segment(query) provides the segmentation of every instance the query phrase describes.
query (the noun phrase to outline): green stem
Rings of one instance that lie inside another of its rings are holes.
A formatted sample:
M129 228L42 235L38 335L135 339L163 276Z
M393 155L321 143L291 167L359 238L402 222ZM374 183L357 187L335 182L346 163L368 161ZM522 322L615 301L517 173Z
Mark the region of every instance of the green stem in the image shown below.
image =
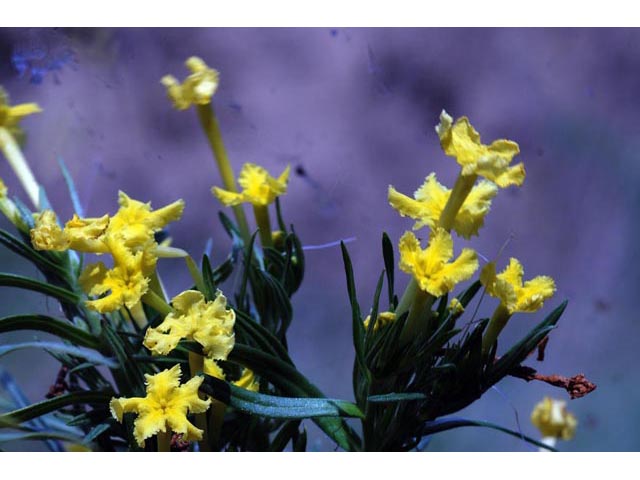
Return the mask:
M185 257L186 264L192 278L193 279L197 289L203 294L206 292L204 280L201 273L192 257L188 256L189 257Z
M143 302L154 309L163 316L165 316L172 312L173 310L161 297L151 290L149 290L143 295L142 300Z
M39 210L39 197L40 188L31 170L18 145L11 133L5 127L0 127L0 148L25 190L36 210Z
M271 224L268 210L268 206L256 205L253 206L255 218L259 229L259 233L261 241L263 247L273 247L273 242L271 228Z
M199 443L201 451L207 452L211 451L209 435L207 421L206 412L195 414L195 425L204 432L202 438ZM204 365L204 357L194 352L189 351L188 357L191 376L193 378L203 371ZM200 398L205 398L204 394L199 394Z
M412 277L403 294L401 298L395 311L396 318L400 317L403 313L407 312L414 300L418 287L416 280Z
M133 307L129 309L130 312L133 319L137 325L141 330L145 328L148 323L148 319L147 319L141 302L137 302Z
M491 319L490 320L482 340L482 351L483 355L486 355L497 340L498 336L506 325L511 316L507 308L501 303L496 309Z
M221 432L224 421L224 416L227 405L217 399L211 398L210 414L209 421L209 427L210 441L214 451L220 450L220 444L219 446Z
M205 134L213 151L216 162L226 190L237 193L234 174L224 146L220 129L212 103L205 105L197 105L198 116ZM244 211L241 205L236 205L233 209L238 225L240 231L244 241L248 244L250 238L248 225Z
M453 226L457 214L471 190L477 178L475 174L466 176L459 174L446 204L439 218L438 226L450 232Z
M430 309L436 297L418 288L417 287L415 294L409 313L400 338L400 344L404 345L414 338L421 331L427 328L429 319L425 317L425 312Z
M172 435L171 432L157 432L157 442L158 452L170 452L171 440Z

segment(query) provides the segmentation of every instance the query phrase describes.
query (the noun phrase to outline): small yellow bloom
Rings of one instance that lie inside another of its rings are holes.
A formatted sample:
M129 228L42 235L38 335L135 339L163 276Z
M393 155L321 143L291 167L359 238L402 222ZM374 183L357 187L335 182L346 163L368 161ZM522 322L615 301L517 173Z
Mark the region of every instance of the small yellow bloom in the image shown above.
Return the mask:
M237 193L221 189L217 187L213 187L212 192L225 206L234 206L246 202L250 203L256 206L265 206L275 201L275 198L286 193L290 170L289 165L277 179L269 175L266 169L257 165L250 163L243 164L238 180L238 182L243 189L242 193Z
M11 106L9 104L9 97L5 90L0 86L0 128L4 128L15 138L20 140L23 135L23 133L19 126L19 123L24 117L32 114L42 112L41 108L35 103L30 103Z
M190 57L185 63L186 67L192 72L181 85L176 78L170 75L165 76L161 79L161 83L167 88L167 94L176 109L181 110L188 109L192 104L199 105L204 105L209 104L219 85L219 74L216 70L209 68L203 60L197 57Z
M450 302L449 307L448 307L452 315L459 315L463 313L465 309L463 305L461 303L457 298L453 298Z
M154 375L145 374L147 397L121 398L113 398L110 403L110 409L113 417L122 423L123 413L136 412L138 416L134 423L134 436L139 445L143 448L145 440L160 432L171 431L182 434L185 441L201 440L203 432L190 423L187 418L188 413L203 413L209 408L210 400L202 400L198 394L198 389L203 381L203 377L194 377L185 384L180 385L181 370L179 364L171 368Z
M566 410L566 402L545 397L542 401L537 404L534 408L531 415L531 422L540 430L543 437L556 438L556 439L569 440L574 437L578 422L575 416Z
M469 279L478 268L476 252L471 249L463 249L460 255L453 262L447 263L453 256L453 242L450 234L440 227L433 231L427 248L422 251L419 241L412 232L406 232L400 239L399 248L401 257L400 262L400 270L413 275L421 290L426 291L437 298L452 290L457 283Z
M203 373L210 376L223 380L225 380L226 376L224 372L217 362L217 361L211 358L204 358L203 367Z
M397 319L395 313L389 311L385 311L379 313L376 321L373 328L375 332L376 331L392 323ZM365 329L368 329L371 320L371 316L369 314L364 321L364 325Z
M68 248L68 241L62 230L58 224L56 214L51 210L45 210L35 217L35 227L30 231L31 243L36 250L42 250L63 251Z
M171 299L176 313L170 313L158 327L147 329L143 344L155 354L166 355L176 347L181 339L186 339L195 341L201 345L205 356L215 360L225 360L233 348L235 339L233 329L235 321L235 313L232 309L228 309L225 296L218 290L215 301L207 302L201 292L193 290L188 290Z
M453 123L452 118L443 110L440 117L440 122L436 128L443 149L446 154L456 158L462 169L462 175L479 175L484 177L503 188L513 185L521 186L525 178L525 172L523 163L514 166L510 166L513 157L519 153L519 145L512 141L503 139L494 141L489 145L482 144L479 134L469 122L468 117L461 117Z
M79 278L81 286L90 296L104 296L96 300L86 302L88 307L102 313L112 312L124 306L131 309L139 302L148 289L149 277L154 270L157 259L154 253L154 243L150 242L146 248L133 253L120 243L109 238L107 244L114 259L114 268L109 269L101 262L88 265Z
M241 376L237 381L233 382L234 385L241 388L254 392L259 392L259 383L256 379L253 371L245 367Z
M502 273L496 275L495 262L490 262L481 271L480 279L488 294L499 299L510 314L517 312L534 312L542 308L544 301L552 297L555 292L555 284L552 278L547 276L539 276L523 283L524 269L516 258L511 258L509 264Z
M119 191L119 211L111 218L108 231L109 235L118 235L128 248L137 248L146 245L149 239L153 239L153 234L161 229L169 223L180 219L184 209L184 200L178 200L166 206L154 211L151 210L151 204L138 201L130 198L124 192Z
M420 188L414 194L414 199L400 193L390 186L388 192L388 200L391 206L399 212L402 217L407 216L417 220L413 228L415 230L427 226L434 230L451 194L451 190L440 184L436 178L435 173L431 173ZM459 235L467 239L473 235L477 235L479 230L484 225L484 218L490 209L491 201L497 193L497 188L492 182L482 181L474 187L466 198L457 214L452 227Z

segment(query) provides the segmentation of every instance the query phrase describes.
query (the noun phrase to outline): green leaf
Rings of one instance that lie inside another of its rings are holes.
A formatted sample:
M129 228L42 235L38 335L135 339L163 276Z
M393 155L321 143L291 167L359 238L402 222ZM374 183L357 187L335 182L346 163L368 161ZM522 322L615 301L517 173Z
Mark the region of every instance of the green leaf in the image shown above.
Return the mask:
M434 421L425 423L422 435L429 435L461 427L481 427L493 429L522 439L533 445L552 451L557 451L556 449L523 434L489 422L472 420L454 417L446 417Z
M84 218L84 210L81 204L79 196L72 177L62 157L58 157L58 163L69 191L70 196L75 212L79 217Z
M366 333L366 337L368 341L371 335L378 320L379 301L381 293L384 276L384 271L380 274L374 295L372 307L369 324Z
M108 423L104 423L94 426L89 433L85 437L83 443L87 443L92 441L103 433L110 429L112 426Z
M270 418L291 419L300 419L320 417L341 417L364 418L363 414L357 406L352 403L340 400L321 398L303 398L281 397L253 392L236 386L227 382L205 375L205 380L200 389L203 393L211 396L236 409L251 414Z
M460 295L458 297L459 301L465 309L467 306L475 296L482 286L481 281L477 280L468 288Z
M112 392L103 392L79 391L58 396L5 414L0 415L0 423L5 422L16 422L21 423L71 405L91 404L96 405L103 405L108 404L113 395Z
M120 393L126 395L132 395L139 396L143 395L145 379L138 363L132 360L134 354L129 343L120 337L106 320L103 324L104 337L118 361L120 368L113 370L114 376L119 375L126 386L126 391Z
M41 282L30 278L18 275L4 273L0 273L0 286L6 286L20 288L29 290L45 294L55 298L63 302L69 303L73 305L80 303L81 299L78 295L68 290L46 283Z
M298 429L302 420L293 420L285 422L272 441L269 447L268 451L273 452L280 452L284 450L289 442L295 443L295 438L298 433Z
M44 431L22 432L0 433L0 443L3 443L19 441L26 441L31 440L35 441L58 440L64 441L77 444L83 444L83 439L79 437L61 432L51 431Z
M423 400L427 398L425 394L419 393L388 393L390 394L374 395L368 397L368 401L372 403L389 403L406 401L417 400Z
M209 257L205 254L202 259L201 265L202 273L203 287L204 291L202 292L205 296L208 301L213 301L216 296L216 290L217 290L215 278L212 269Z
M344 242L341 242L341 247L346 277L348 294L351 306L352 314L352 321L353 341L356 357L356 362L363 373L369 378L370 374L365 361L364 344L364 340L365 332L361 316L360 308L357 299L352 263Z
M69 341L76 345L94 349L98 349L99 345L99 340L87 332L71 325L69 322L60 320L44 315L37 315L19 315L7 317L0 319L0 333L2 333L19 330L34 330L46 332L52 334Z
M252 340L264 351L278 357L282 360L292 365L294 365L290 358L287 351L282 344L272 333L257 322L256 322L241 310L236 310L236 319L235 328L241 331Z
M394 253L392 243L386 232L383 232L382 239L382 246L385 269L387 277L389 304L395 310L394 299L394 270L395 266L394 257Z
M118 364L112 359L106 357L90 349L55 342L35 341L3 345L0 346L0 357L17 350L29 348L39 348L58 353L63 353L88 360L94 364L104 365L114 369Z
M236 343L229 356L228 360L242 365L252 370L259 376L264 378L281 390L284 394L299 397L325 397L321 391L311 383L291 365L273 356L247 346ZM320 428L342 448L348 452L360 449L359 440L354 432L342 420L330 417L320 417L313 420Z
M208 300L212 300L207 297L206 287L202 276L195 262L191 256L187 256L185 259L186 265L198 291L202 292Z

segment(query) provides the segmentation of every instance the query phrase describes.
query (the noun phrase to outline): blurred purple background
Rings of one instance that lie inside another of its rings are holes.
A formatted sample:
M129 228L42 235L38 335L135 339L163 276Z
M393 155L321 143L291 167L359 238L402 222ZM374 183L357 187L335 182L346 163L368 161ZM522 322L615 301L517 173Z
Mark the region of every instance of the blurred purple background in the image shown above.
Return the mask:
M638 238L639 192L640 30L614 29L0 29L0 83L10 92L13 103L36 101L45 111L23 122L29 137L24 152L63 220L73 211L56 159L62 156L71 170L90 217L116 211L118 189L158 207L182 197L188 204L183 219L171 229L176 245L199 257L208 239L213 238L214 258L222 261L230 245L216 218L220 207L209 191L221 182L193 110L180 113L172 108L158 79L168 73L185 78L184 59L196 54L221 72L221 85L214 99L227 147L237 173L243 162L257 162L277 175L288 165L305 169L307 176L294 175L282 206L287 221L294 224L305 245L357 237L350 245L362 309L368 310L377 278L383 267L380 248L381 231L387 231L394 243L413 221L401 218L385 201L388 184L410 195L431 171L451 187L459 167L441 152L434 128L443 107L455 117L467 115L486 141L505 137L519 142L528 177L522 188L500 191L480 235L469 244L491 259L512 234L499 267L512 255L523 261L526 279L539 274L552 275L558 286L557 296L538 314L516 314L503 334L503 346L519 338L565 297L570 305L550 339L545 363L528 362L544 373L585 374L599 386L591 396L568 403L581 422L575 440L560 444L562 450L640 450L637 345L640 328L634 304L640 282ZM300 369L330 396L351 399L352 352L349 309L339 248L307 252L307 279L294 299L295 318L289 334L292 354ZM517 430L516 409L523 433L538 436L528 419L532 407L545 395L566 397L562 391L509 378L461 414L466 417L489 420ZM43 398L58 368L45 354L29 351L4 357L1 364L18 377L32 402ZM530 450L522 441L488 430L462 429L433 437L431 450ZM54 307L41 298L1 288L2 315ZM159 267L172 296L191 282L182 262L165 260ZM17 257L1 250L2 271L31 272ZM1 161L0 174L15 195L23 195L9 167ZM331 448L318 434L310 443L311 450ZM495 299L485 298L479 312L487 316L495 306ZM407 277L397 271L400 292ZM4 334L0 342L18 337Z

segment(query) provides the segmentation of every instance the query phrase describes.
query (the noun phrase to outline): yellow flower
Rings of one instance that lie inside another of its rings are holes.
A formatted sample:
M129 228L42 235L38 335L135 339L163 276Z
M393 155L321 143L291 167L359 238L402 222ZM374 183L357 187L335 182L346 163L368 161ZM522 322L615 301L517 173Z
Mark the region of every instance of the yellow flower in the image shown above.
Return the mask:
M480 175L495 183L502 188L512 185L520 186L526 177L523 163L514 166L510 166L513 157L519 153L519 145L512 141L503 139L494 141L489 145L482 144L479 134L469 122L468 117L461 117L452 124L452 118L443 110L440 117L440 122L436 128L443 149L446 154L456 158L462 169L462 175Z
M215 301L207 302L201 292L193 290L188 290L171 299L175 313L170 313L158 327L147 329L143 344L155 354L166 355L176 347L181 339L193 340L201 345L205 356L215 360L225 360L233 348L235 339L233 329L235 321L235 312L227 307L225 296L218 290Z
M256 379L253 371L245 367L241 376L237 381L233 382L234 385L241 388L254 392L259 392L259 383Z
M275 198L282 194L286 193L290 170L288 165L284 171L277 179L271 176L263 167L250 163L243 164L238 180L238 182L243 189L242 193L237 193L221 189L217 187L213 187L212 192L225 206L234 206L246 202L250 203L256 206L265 206L275 201Z
M153 234L161 229L169 223L180 219L184 209L184 200L178 200L166 206L154 211L151 210L151 204L138 201L130 198L124 192L119 191L119 210L111 219L107 234L119 236L128 248L137 248L146 245L149 239L153 239Z
M537 404L534 408L531 415L531 422L540 430L543 437L555 438L565 440L569 440L574 437L578 422L575 416L566 410L566 402L545 397L542 401Z
M81 252L94 253L100 254L109 252L106 240L106 233L110 223L109 215L106 214L99 218L81 218L75 213L71 220L66 223L63 233L67 247Z
M143 448L145 440L160 432L171 431L182 434L185 441L201 440L203 432L190 423L187 418L188 413L203 413L209 408L210 400L202 400L198 394L198 389L203 381L203 377L194 377L183 385L180 385L181 370L179 364L171 368L154 375L146 374L146 397L113 398L110 403L110 409L113 417L122 423L123 413L136 412L138 416L134 423L134 436L139 445Z
M459 315L463 313L465 309L463 305L461 303L457 298L453 298L450 302L449 307L448 307L452 315Z
M453 262L447 263L453 256L453 242L450 234L440 227L433 231L427 248L422 250L419 242L412 232L406 232L400 239L399 248L401 257L400 262L400 270L413 275L421 290L425 291L434 296L439 297L452 290L457 283L469 279L478 268L477 254L471 249L463 249L460 255Z
M124 306L131 309L139 302L148 289L149 277L154 270L157 259L153 251L155 246L154 242L149 242L146 248L133 253L122 244L108 237L107 245L114 259L114 268L109 269L101 262L87 266L79 278L81 286L89 295L98 296L106 295L96 300L86 302L88 307L102 313L112 312Z
M58 224L56 214L51 210L45 210L35 218L35 227L30 231L31 243L36 250L42 250L63 251L68 248L68 241L62 230Z
M427 226L434 230L451 194L451 190L440 184L436 178L435 173L431 173L420 188L414 194L414 199L397 192L393 187L389 185L388 200L391 206L399 212L402 217L407 216L417 220L413 228L415 230ZM491 201L497 193L497 188L492 182L482 181L474 187L466 198L457 214L452 227L458 234L467 239L473 235L477 235L479 229L484 225L484 218L490 209Z
M392 323L397 319L395 313L389 311L385 311L379 313L376 321L373 328L375 332L376 331ZM371 316L369 314L364 321L364 325L365 329L368 329L371 320Z
M192 104L199 105L204 105L209 104L218 87L219 81L219 72L208 67L203 60L197 57L190 57L185 63L186 67L192 72L181 85L176 78L170 75L165 76L161 79L161 83L167 88L167 94L176 109L181 110L188 109Z
M203 373L210 376L223 380L225 380L226 376L224 372L217 362L217 361L211 358L204 358L203 367Z
M42 112L41 108L35 103L29 103L12 106L9 105L9 97L5 90L0 86L0 128L4 128L9 131L10 134L19 140L23 135L22 131L19 126L19 123L24 117L32 114Z
M522 279L524 274L523 267L517 259L511 258L509 264L502 273L496 275L495 262L490 262L481 271L480 279L488 294L499 299L504 307L512 314L516 312L534 312L542 308L544 301L552 297L555 292L555 284L552 278L547 276L539 276L523 283Z

